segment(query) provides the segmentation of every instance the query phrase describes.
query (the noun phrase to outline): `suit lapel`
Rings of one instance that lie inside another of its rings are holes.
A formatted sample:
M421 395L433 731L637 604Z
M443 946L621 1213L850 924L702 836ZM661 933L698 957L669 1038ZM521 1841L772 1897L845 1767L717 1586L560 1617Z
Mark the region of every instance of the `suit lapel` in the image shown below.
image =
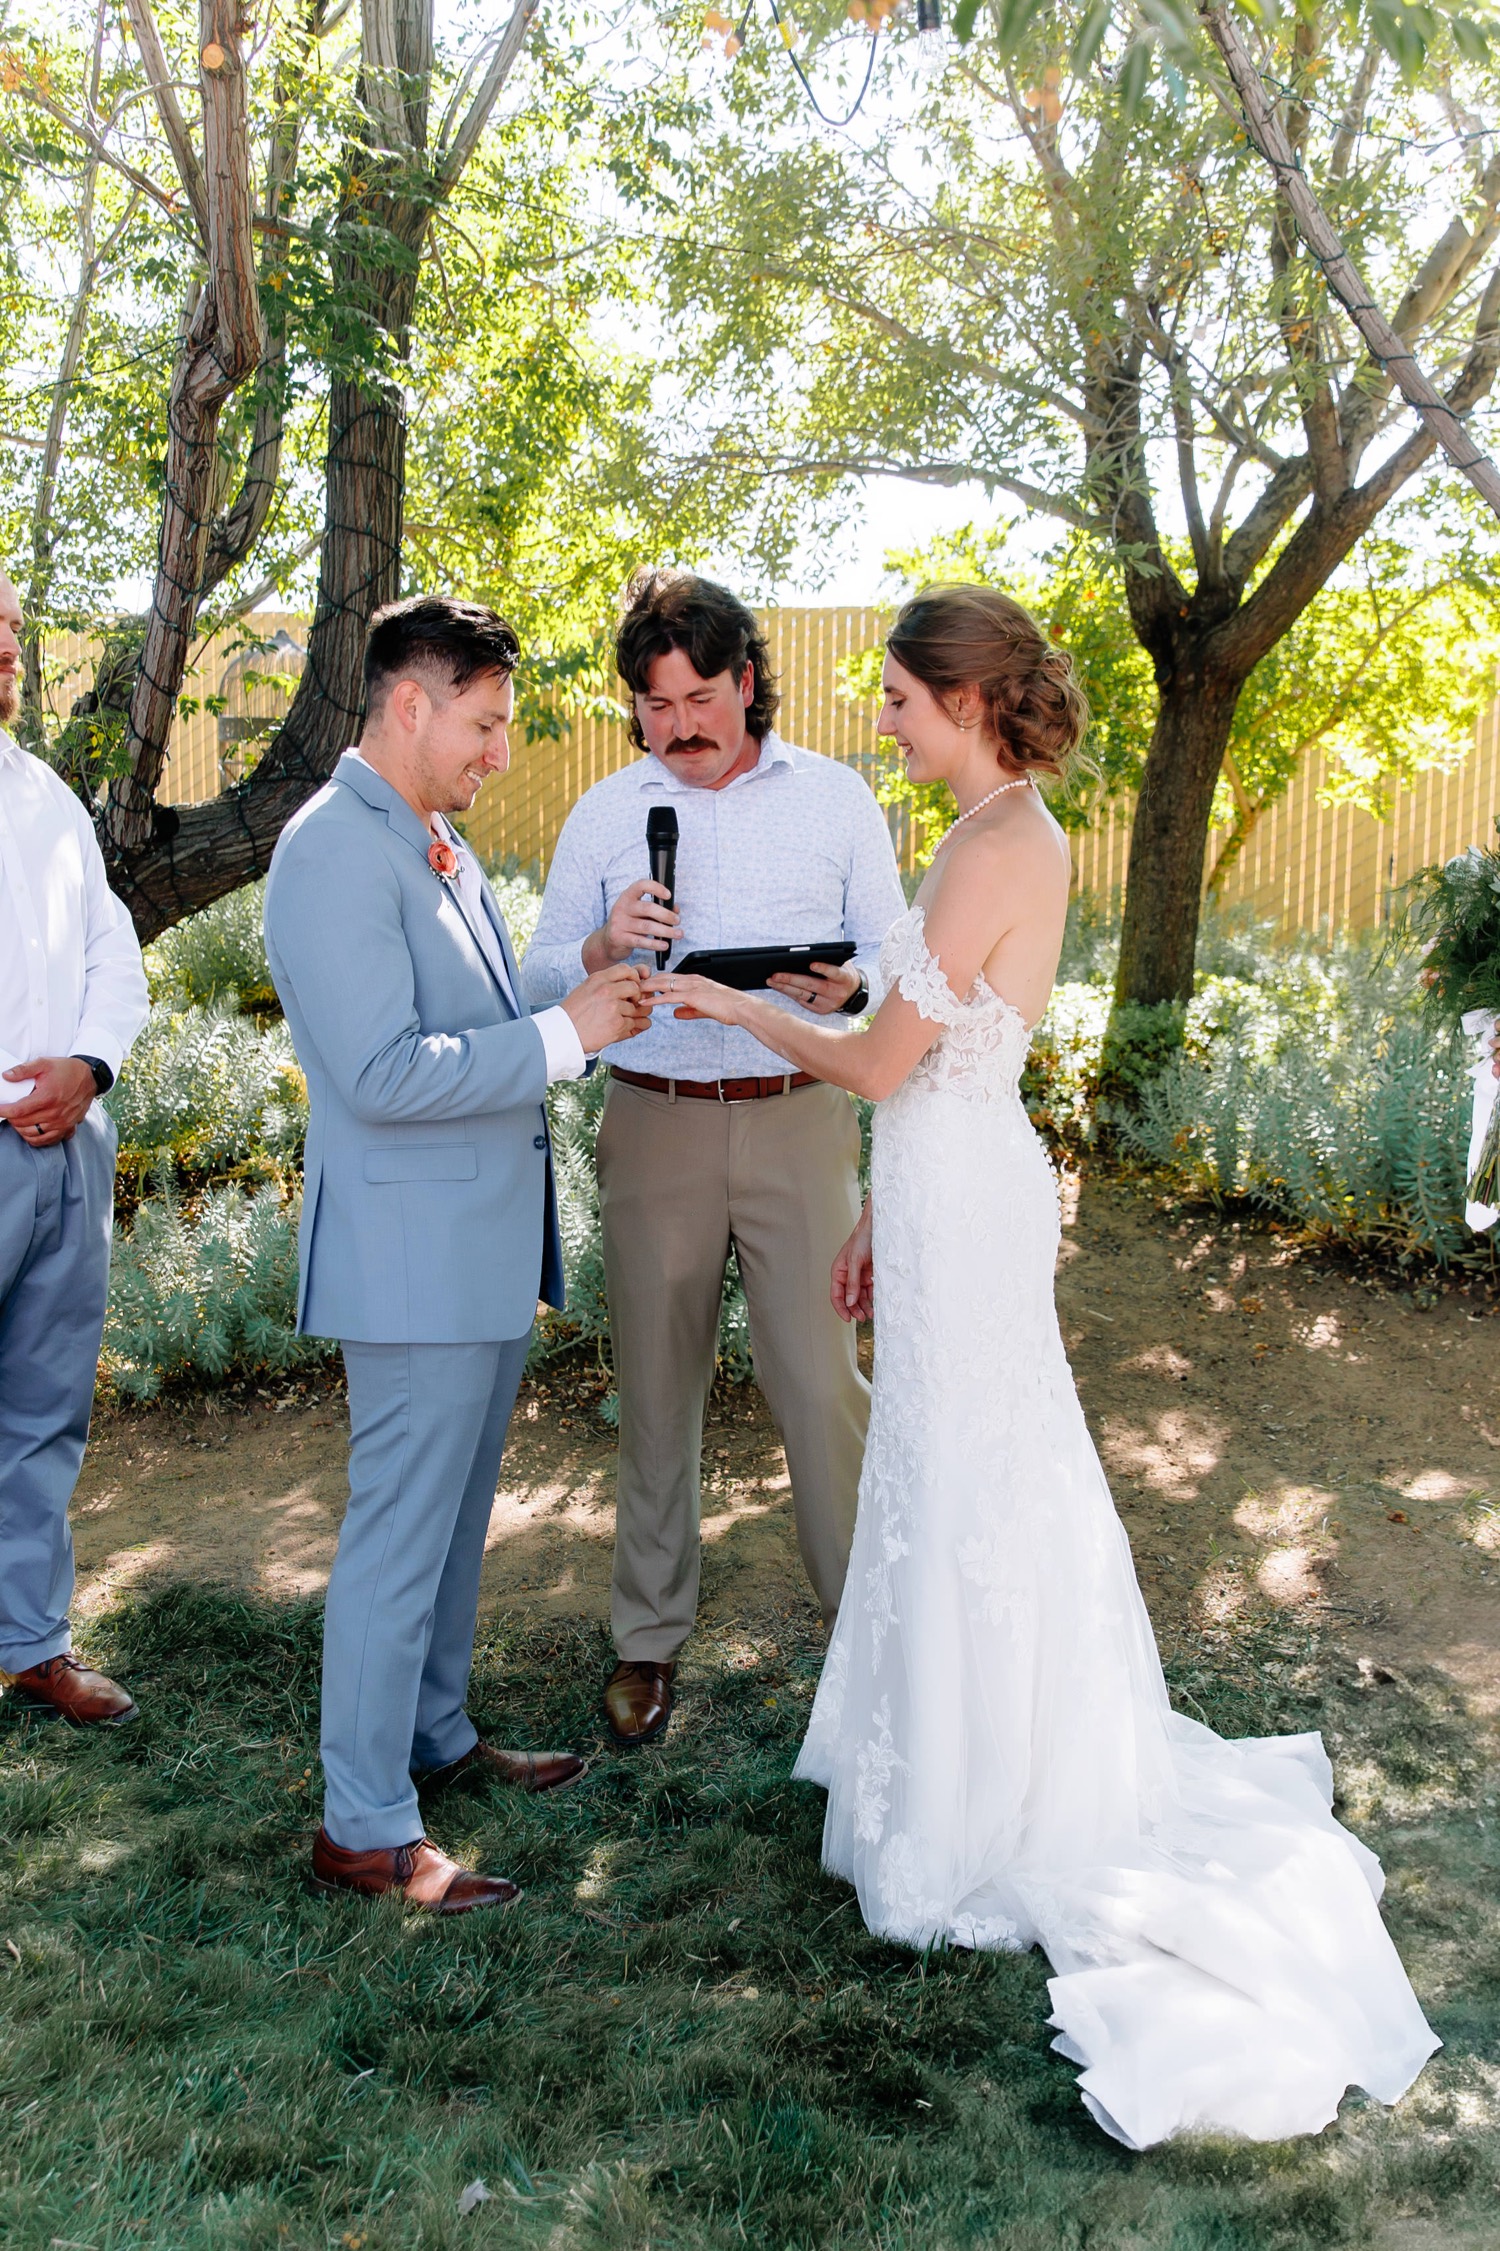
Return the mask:
M529 1010L523 998L518 966L506 923L487 880L482 880L481 894L487 919L499 942L508 977L520 1013L527 1014Z
M462 915L486 969L495 980L495 988L513 1016L517 1014L520 1001L520 978L516 973L516 963L505 938L505 922L491 904L488 885L484 881L484 869L480 869L480 897L484 902L484 914L500 944L500 959L505 962L505 973L511 982L509 993L491 965L483 934L478 930L459 882L453 880L448 887L453 893L453 903Z
M433 837L412 809L391 785L358 757L346 752L335 770L334 778L349 787L376 811L383 813L391 830L411 846L426 864ZM451 894L453 902L473 938L486 971L494 981L501 998L512 1014L525 1013L518 971L503 920L481 871L481 891L487 917L498 939L511 987L510 995L494 973L481 931L477 928L457 880L445 883L433 873L432 880Z

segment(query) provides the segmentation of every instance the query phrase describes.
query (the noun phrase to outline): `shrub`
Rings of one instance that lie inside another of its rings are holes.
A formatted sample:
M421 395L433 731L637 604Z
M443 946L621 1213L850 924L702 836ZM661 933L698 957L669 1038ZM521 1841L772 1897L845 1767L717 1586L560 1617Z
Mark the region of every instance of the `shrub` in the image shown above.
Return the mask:
M1097 1090L1109 1072L1129 1096L1119 1142L1195 1194L1251 1198L1320 1241L1445 1262L1469 1256L1461 1173L1469 1090L1459 1049L1422 1025L1409 977L1358 944L1285 943L1241 917L1206 915L1199 955L1200 987L1186 1010L1136 1012L1106 1057L1118 915L1080 900L1070 910L1062 976L1034 1041L1022 1088L1031 1115L1052 1146L1076 1153L1090 1145ZM284 1023L252 1020L266 987L256 886L185 922L149 950L156 1006L108 1104L121 1130L121 1168L140 1191L154 1173L166 1179L118 1238L104 1366L122 1390L148 1398L167 1380L216 1381L313 1362L331 1348L295 1337L295 1190L307 1117L306 1092ZM608 1080L600 1073L549 1093L569 1305L538 1320L532 1368L591 1353L607 1368L610 1348L593 1151ZM718 1331L720 1373L739 1382L752 1374L745 1295L731 1258ZM525 951L541 901L533 877L508 861L490 870L519 953ZM866 1186L872 1106L859 1103Z
M1350 1008L1320 1042L1271 1039L1258 1054L1250 1040L1220 1035L1203 1054L1178 1056L1142 1091L1137 1110L1118 1124L1122 1140L1192 1189L1219 1200L1242 1195L1298 1225L1311 1240L1386 1252L1404 1263L1423 1255L1445 1264L1463 1255L1473 1242L1462 1221L1469 1085L1457 1043L1433 1034L1410 1015L1393 1018L1367 1006Z
M263 1028L239 1012L231 996L224 992L208 1005L176 1008L158 1001L106 1103L120 1133L120 1166L138 1192L165 1161L205 1182L240 1177L255 1180L286 1180L300 1163L307 1122L307 1093L286 1026L278 1020Z
M153 1000L178 1008L224 1000L252 1014L279 1014L279 1005L270 974L262 932L264 882L255 882L233 892L164 932L146 949L145 960Z
M1034 1124L1052 1149L1076 1155L1089 1141L1092 1133L1092 1099L1104 1034L1110 1011L1110 995L1107 985L1070 981L1055 986L1049 1006L1034 1035L1020 1091Z
M101 1368L118 1389L139 1400L153 1398L167 1380L190 1378L215 1382L287 1370L327 1358L332 1348L327 1342L295 1335L298 1206L269 1185L250 1193L233 1184L208 1191L195 1213L187 1211L171 1185L139 1207L130 1231L117 1235Z

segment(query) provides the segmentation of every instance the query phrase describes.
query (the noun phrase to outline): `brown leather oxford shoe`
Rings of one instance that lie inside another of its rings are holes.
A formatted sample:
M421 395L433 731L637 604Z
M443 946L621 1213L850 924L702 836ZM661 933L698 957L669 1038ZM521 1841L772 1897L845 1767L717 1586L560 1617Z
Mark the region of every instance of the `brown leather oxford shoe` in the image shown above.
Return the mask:
M622 1661L618 1663L605 1688L602 1701L604 1714L615 1741L625 1747L637 1747L659 1736L668 1727L674 1704L673 1683L676 1661Z
M8 1677L22 1705L59 1715L78 1725L122 1726L138 1717L138 1708L128 1691L101 1673L87 1667L69 1651Z
M443 1787L459 1782L467 1784L497 1782L535 1794L559 1788L577 1780L585 1771L585 1760L569 1752L536 1753L507 1750L480 1740L458 1759L442 1767L424 1770L413 1777L420 1788Z
M347 1891L373 1897L400 1890L412 1906L439 1915L454 1915L511 1904L521 1896L520 1888L508 1879L469 1872L445 1856L425 1836L400 1847L353 1851L337 1846L321 1827L313 1845L311 1882L314 1888L327 1892Z

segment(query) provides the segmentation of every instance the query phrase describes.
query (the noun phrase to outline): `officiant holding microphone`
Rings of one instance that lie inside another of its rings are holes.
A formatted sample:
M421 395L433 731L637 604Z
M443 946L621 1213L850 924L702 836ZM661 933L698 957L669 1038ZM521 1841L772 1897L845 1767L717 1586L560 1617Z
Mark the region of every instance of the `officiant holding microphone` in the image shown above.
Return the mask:
M621 1425L611 1623L619 1661L605 1691L604 1711L617 1742L633 1746L660 1734L671 1717L675 1660L694 1623L699 1577L700 1458L726 1262L733 1245L747 1299L756 1372L786 1449L801 1554L827 1624L838 1608L852 1533L870 1395L856 1364L854 1330L831 1307L829 1269L858 1218L858 1126L846 1094L794 1072L745 1031L660 1012L649 1030L604 1055L613 1075L597 1145L604 1255ZM632 959L648 966L706 949L811 946L813 954L768 987L784 1007L857 1017L879 1003L878 944L905 906L887 824L873 794L853 768L786 743L772 729L778 696L755 615L727 589L685 571L649 570L632 581L615 648L642 760L594 785L574 806L560 835L522 981L533 1007L551 1003L589 973ZM652 880L648 821L660 869L673 884Z

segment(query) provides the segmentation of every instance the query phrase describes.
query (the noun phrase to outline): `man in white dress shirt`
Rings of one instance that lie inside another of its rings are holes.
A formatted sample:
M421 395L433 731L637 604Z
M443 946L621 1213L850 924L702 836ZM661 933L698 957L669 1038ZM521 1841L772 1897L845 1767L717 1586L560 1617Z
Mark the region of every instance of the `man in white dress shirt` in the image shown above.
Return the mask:
M858 1126L846 1094L796 1073L744 1031L660 1012L630 1047L604 1050L613 1076L597 1147L604 1253L621 1424L611 1624L619 1661L605 1691L605 1716L621 1744L648 1742L670 1721L676 1655L692 1628L698 1595L700 1455L726 1261L733 1244L748 1303L756 1371L786 1448L802 1558L827 1623L837 1612L851 1540L870 1398L855 1357L855 1335L830 1304L830 1265L858 1219ZM649 571L632 584L617 641L617 664L632 698L632 735L646 757L586 791L563 825L522 977L533 1006L557 999L587 973L631 959L653 965L654 950L852 940L852 962L773 981L783 1005L859 1015L879 1000L878 944L905 906L889 830L872 792L852 768L785 743L771 727L778 699L755 615L728 590L686 572ZM679 819L674 912L648 874L647 813L670 805Z
M68 1510L86 1445L108 1287L116 1131L97 1098L109 1088L148 1012L148 996L138 943L128 915L109 887L88 812L53 770L18 746L7 730L19 710L21 610L14 584L0 573L0 1668L20 1699L81 1724L119 1724L137 1715L129 1693L73 1656L68 1613L75 1578Z

